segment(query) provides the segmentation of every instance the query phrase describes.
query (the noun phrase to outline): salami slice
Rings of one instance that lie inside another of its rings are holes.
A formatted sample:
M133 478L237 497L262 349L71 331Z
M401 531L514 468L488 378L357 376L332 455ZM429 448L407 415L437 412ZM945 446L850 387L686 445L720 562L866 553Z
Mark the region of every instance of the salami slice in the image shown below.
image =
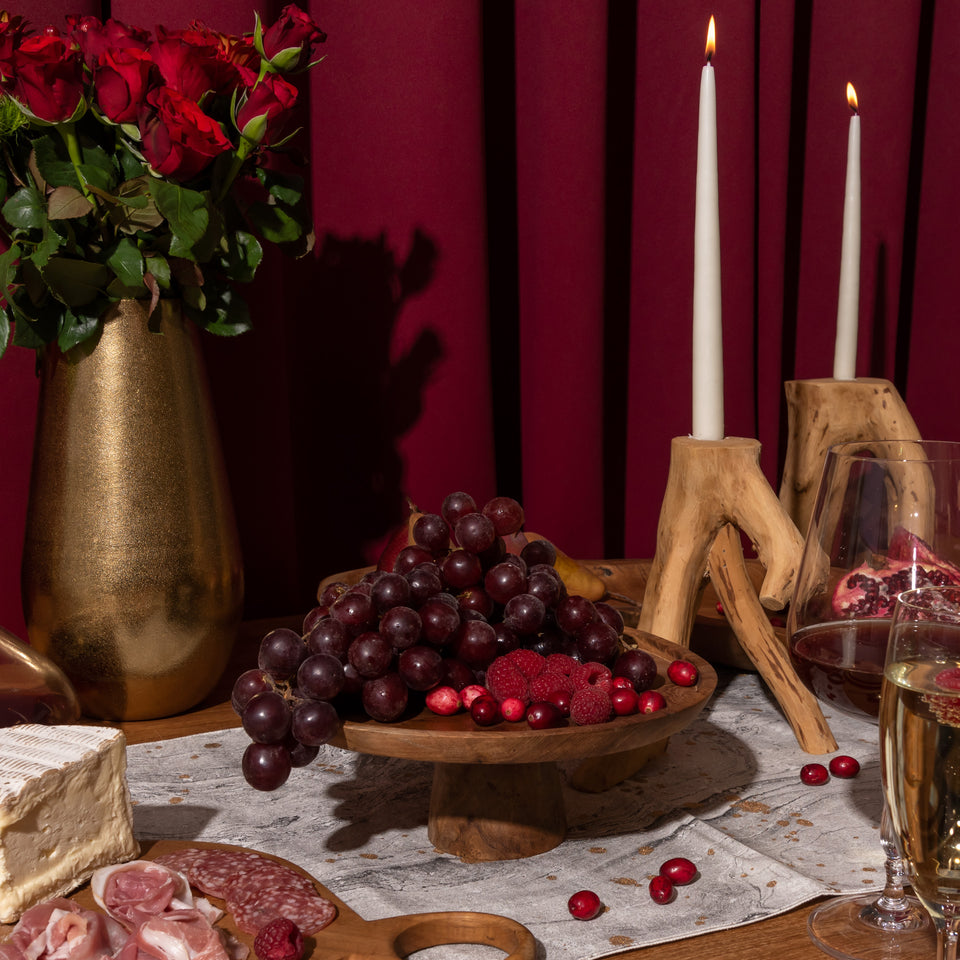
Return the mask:
M284 886L300 888L313 892L315 888L312 880L285 864L263 857L259 862L247 862L239 866L226 882L226 893L224 898L228 903L242 901L249 893L266 886Z
M199 848L183 848L155 857L154 861L189 877L190 868L201 860L209 851Z
M229 904L228 908L240 930L254 936L265 924L279 917L285 917L297 925L303 935L309 936L317 932L335 919L337 911L335 905L315 892L298 887L278 885L253 889L249 891L244 899Z
M188 871L188 877L191 884L210 896L226 899L230 880L245 863L264 863L267 859L251 851L230 850L201 850L206 855L191 864Z

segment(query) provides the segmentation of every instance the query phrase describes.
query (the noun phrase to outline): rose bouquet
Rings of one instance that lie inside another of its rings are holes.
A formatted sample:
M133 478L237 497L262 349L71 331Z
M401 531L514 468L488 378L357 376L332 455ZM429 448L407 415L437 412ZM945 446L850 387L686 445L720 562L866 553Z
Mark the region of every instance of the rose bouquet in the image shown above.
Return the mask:
M311 249L313 236L301 178L295 175L289 145L299 88L288 78L315 65L315 48L326 36L306 14L291 4L269 28L256 19L251 35L224 35L197 23L185 30L146 29L88 16L67 17L67 29L33 30L22 17L0 12L0 225L7 246L0 259L0 356L12 336L13 343L34 349L55 341L64 351L95 335L109 303L130 298L149 300L153 309L161 297L177 297L196 324L218 334L236 334L250 327L247 308L234 284L251 280L261 260L264 241L279 244L298 255Z

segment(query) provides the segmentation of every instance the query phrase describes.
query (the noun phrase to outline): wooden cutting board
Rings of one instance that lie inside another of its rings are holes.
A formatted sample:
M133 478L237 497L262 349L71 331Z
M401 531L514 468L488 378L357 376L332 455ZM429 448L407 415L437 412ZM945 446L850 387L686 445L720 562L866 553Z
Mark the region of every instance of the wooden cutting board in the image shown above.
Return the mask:
M494 946L508 954L507 960L535 960L536 942L529 930L519 923L499 915L470 912L444 912L417 914L366 921L325 887L296 865L261 852L264 857L283 863L310 879L319 894L335 904L339 913L335 920L312 937L305 938L304 960L396 960L434 946L456 944L477 944ZM223 844L159 840L143 842L141 855L142 859L153 859L159 855L190 847L231 850L246 849ZM227 913L218 923L251 949L250 960L254 960L253 937L239 930ZM88 909L98 909L88 883L70 897ZM5 940L13 926L0 925L0 941ZM217 907L224 908L224 901L208 897Z

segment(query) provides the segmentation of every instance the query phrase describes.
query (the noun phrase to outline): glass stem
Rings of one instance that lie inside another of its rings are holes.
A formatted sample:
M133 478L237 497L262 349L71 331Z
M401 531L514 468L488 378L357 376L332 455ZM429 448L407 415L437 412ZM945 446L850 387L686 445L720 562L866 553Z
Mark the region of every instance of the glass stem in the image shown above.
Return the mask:
M887 804L884 800L881 818L881 844L885 857L885 886L876 903L877 910L891 921L895 922L911 912L911 907L904 893L904 887L908 879L906 864L900 856Z

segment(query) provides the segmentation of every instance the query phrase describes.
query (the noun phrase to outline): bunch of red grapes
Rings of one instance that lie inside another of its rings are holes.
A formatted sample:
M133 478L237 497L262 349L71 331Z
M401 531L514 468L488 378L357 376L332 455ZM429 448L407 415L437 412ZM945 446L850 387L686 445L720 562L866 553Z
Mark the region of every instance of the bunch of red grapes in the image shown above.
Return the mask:
M269 632L260 643L257 668L244 672L235 682L231 701L252 741L243 754L242 766L245 779L257 789L272 790L285 783L293 767L309 764L340 728L340 710L362 709L370 718L383 722L395 721L422 704L424 694L441 685L457 689L483 682L485 668L496 658L520 647L543 654L562 653L584 662L611 663L619 653L623 619L612 606L569 594L555 566L556 550L547 540L531 540L519 554L508 554L504 538L521 530L525 512L516 500L498 495L479 508L471 495L458 491L445 497L440 513L419 515L412 529L413 543L400 550L391 570L371 570L355 585L338 582L328 585L303 623L303 635L282 627Z

